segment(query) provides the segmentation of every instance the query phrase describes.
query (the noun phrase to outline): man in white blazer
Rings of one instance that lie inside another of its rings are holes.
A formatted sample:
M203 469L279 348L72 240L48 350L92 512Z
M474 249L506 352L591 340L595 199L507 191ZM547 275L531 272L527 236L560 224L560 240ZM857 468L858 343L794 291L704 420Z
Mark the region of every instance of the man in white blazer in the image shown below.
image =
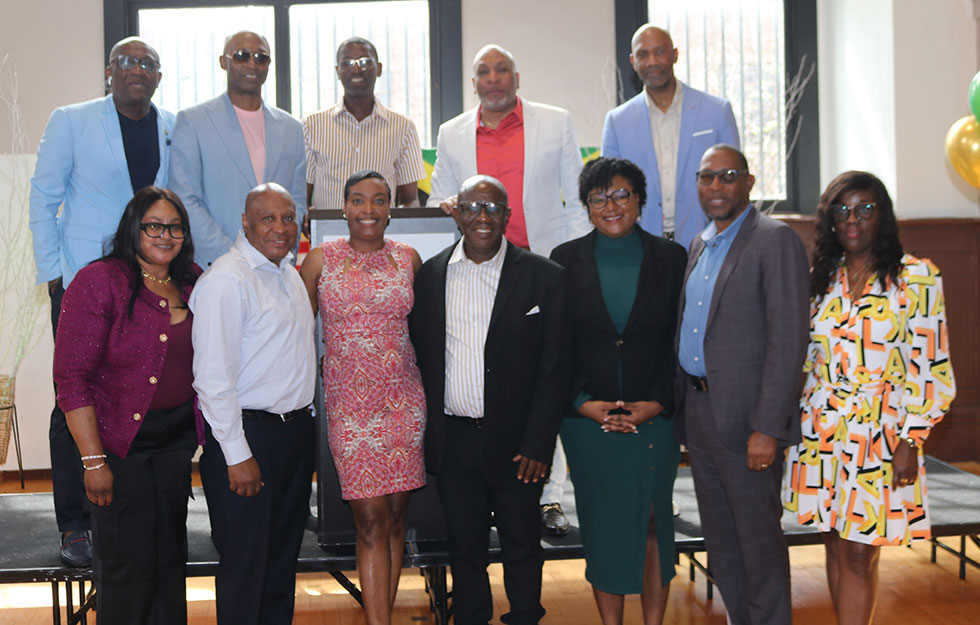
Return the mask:
M301 123L286 112L263 102L261 92L271 64L270 48L266 39L257 33L243 31L228 37L218 63L227 73L227 92L213 99L181 111L175 123L170 175L171 189L181 197L188 211L195 250L195 261L204 268L230 249L241 227L242 207L250 190L262 183L276 182L288 190L296 203L298 218L302 224L306 203L306 157Z
M138 189L148 185L167 186L173 114L157 108L150 101L160 80L159 55L149 44L136 38L127 38L112 46L105 74L111 92L108 96L55 109L51 115L38 148L35 171L31 179L30 218L38 283L47 283L51 302L52 329L56 332L63 293L79 269L104 254L103 243L115 233L125 206ZM88 566L92 555L87 531L91 528L85 508L86 495L78 470L78 453L61 411L56 405L51 415L49 436L56 517L62 536L62 560L70 566Z
M448 214L463 181L477 174L488 175L500 180L508 191L510 215L505 236L510 243L547 257L554 247L588 233L592 229L587 213L578 199L578 177L584 165L569 112L563 109L518 98L519 76L512 53L495 44L488 44L474 56L472 81L481 105L442 124L438 132L436 162L431 181L431 194L426 205L439 206ZM552 461L551 473L540 498L543 530L552 536L567 533L569 526L560 505L567 467L564 451L559 438Z
M587 214L578 199L578 176L582 168L582 159L570 115L563 109L526 100L517 96L519 78L513 56L499 45L491 44L481 49L474 58L472 80L481 104L442 124L438 132L436 161L431 182L432 191L427 206L441 206L448 213L449 205L446 201L454 197L462 182L477 174L490 175L500 180L508 190L511 214L506 236L509 242L546 257L557 245L586 234L591 228Z
M720 143L740 147L738 132L730 102L699 91L677 81L672 70L679 54L666 30L647 24L640 27L632 37L630 63L645 86L642 92L608 113L604 125L601 151L603 156L624 158L632 161L643 170L647 181L647 202L640 220L641 227L652 234L665 236L687 247L695 236L707 226L708 221L699 204L695 179L702 155L711 146Z

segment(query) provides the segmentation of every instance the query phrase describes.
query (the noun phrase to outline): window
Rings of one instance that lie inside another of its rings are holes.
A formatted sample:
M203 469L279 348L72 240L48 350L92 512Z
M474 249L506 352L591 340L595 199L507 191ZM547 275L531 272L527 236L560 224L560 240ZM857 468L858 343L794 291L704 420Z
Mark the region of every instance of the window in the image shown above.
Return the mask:
M650 22L669 30L679 53L674 75L687 85L730 100L735 115L743 149L756 179L752 197L780 210L813 211L819 192L815 64L815 7L812 3L783 0L746 0L736 3L713 0L690 0L684 4L662 0L617 0L617 62L623 83L623 100L638 92L641 86L628 62L630 36L641 23Z
M137 34L152 42L161 56L163 78L153 101L173 112L223 93L227 81L217 62L227 35L240 30L252 30L266 36L272 49L273 65L263 91L263 99L300 117L334 105L343 95L334 70L336 46L350 36L363 36L376 45L384 69L374 92L382 103L414 120L423 146L433 145L438 124L462 111L462 85L460 0L404 0L335 2L303 0L252 0L247 5L231 0L104 0L106 52L118 39Z

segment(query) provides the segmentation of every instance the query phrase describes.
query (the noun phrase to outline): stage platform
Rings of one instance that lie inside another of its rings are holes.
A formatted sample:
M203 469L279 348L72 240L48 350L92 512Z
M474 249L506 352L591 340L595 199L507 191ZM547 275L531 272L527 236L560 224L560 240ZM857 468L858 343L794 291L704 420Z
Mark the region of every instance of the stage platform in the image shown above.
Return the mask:
M90 569L74 569L63 566L58 556L52 497L50 493L0 495L0 524L5 529L0 536L0 583L48 582L52 585L53 623L61 624L60 585L65 584L69 623L86 623L86 612L94 605ZM967 539L980 547L980 477L928 456L926 462L933 536L933 561L937 550L942 548L960 559L960 579L965 577L967 563L980 568L980 564L964 555ZM674 497L681 514L674 520L678 553L687 559L692 581L698 569L706 574L710 592L710 580L690 470L681 467L675 486ZM448 555L444 541L417 541L409 534L406 543L405 568L420 568L425 577L436 622L441 625L448 623L449 597L447 582ZM361 594L343 573L355 569L354 546L348 543L320 547L315 531L306 531L297 567L300 572L329 572L356 598ZM188 576L214 576L218 555L210 541L207 511L202 491L195 489L188 513ZM543 540L546 560L582 558L581 543L571 488L567 488L563 507L574 525L567 536ZM821 543L819 532L795 524L786 513L782 524L791 546ZM492 535L490 560L500 561L499 545ZM942 542L952 537L959 537L959 547Z

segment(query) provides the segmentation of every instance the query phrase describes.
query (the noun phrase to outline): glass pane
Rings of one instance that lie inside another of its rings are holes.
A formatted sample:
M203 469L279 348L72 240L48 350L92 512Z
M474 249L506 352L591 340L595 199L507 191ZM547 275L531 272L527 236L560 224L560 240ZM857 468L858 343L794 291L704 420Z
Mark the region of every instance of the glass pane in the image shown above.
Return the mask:
M752 195L753 199L781 200L787 198L786 181L785 57L783 0L689 0L683 3L649 0L649 21L669 31L680 54L674 73L680 81L697 89L726 98L731 102L740 134L742 146L756 180Z
M429 8L426 0L396 0L392 1L307 4L290 6L291 84L292 107L294 115L301 118L319 110L334 106L343 97L343 90L335 71L335 55L338 44L351 36L362 37L372 42L377 49L383 71L375 87L375 96L386 106L410 118L415 123L422 146L432 145L430 102Z
M162 78L153 100L158 106L173 112L212 98L227 90L227 77L218 60L223 51L225 38L229 35L244 30L256 32L268 38L271 52L275 50L274 31L274 12L272 7L243 6L239 7L205 8L142 9L138 13L140 36L156 48L161 57ZM264 102L276 104L275 53L263 91Z

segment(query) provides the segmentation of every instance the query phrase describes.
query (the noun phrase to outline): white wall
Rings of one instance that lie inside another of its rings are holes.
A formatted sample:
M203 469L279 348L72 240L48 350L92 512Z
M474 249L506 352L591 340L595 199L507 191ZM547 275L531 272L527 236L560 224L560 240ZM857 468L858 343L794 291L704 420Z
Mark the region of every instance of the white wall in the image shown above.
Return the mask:
M886 181L902 216L979 217L976 192L961 182L947 165L943 151L944 132L958 118L969 113L966 101L967 86L978 65L978 31L972 0L938 0L928 3L911 0L818 0L821 153L821 181L824 186L838 172L853 168L871 169ZM581 145L599 145L603 115L615 102L614 0L498 0L495 4L478 0L462 0L464 104L472 107L476 101L469 84L473 54L491 40L514 52L517 61L523 97L570 109ZM0 31L0 57L9 53L16 61L20 78L20 97L32 149L36 146L50 111L57 106L102 95L103 41L101 0L33 0L29 2L4 2ZM18 400L27 468L48 468L47 425L52 398L50 374L51 348L50 330L46 327L39 346L25 359L18 381ZM9 130L5 116L0 124L0 154L9 151ZM3 470L16 468L12 454Z
M877 174L888 187L901 217L980 217L977 191L965 183L947 162L944 149L945 134L954 121L970 113L967 98L968 85L978 67L978 16L972 0L939 0L927 3L916 0L819 0L818 11L821 188L837 174L849 169L862 169Z

